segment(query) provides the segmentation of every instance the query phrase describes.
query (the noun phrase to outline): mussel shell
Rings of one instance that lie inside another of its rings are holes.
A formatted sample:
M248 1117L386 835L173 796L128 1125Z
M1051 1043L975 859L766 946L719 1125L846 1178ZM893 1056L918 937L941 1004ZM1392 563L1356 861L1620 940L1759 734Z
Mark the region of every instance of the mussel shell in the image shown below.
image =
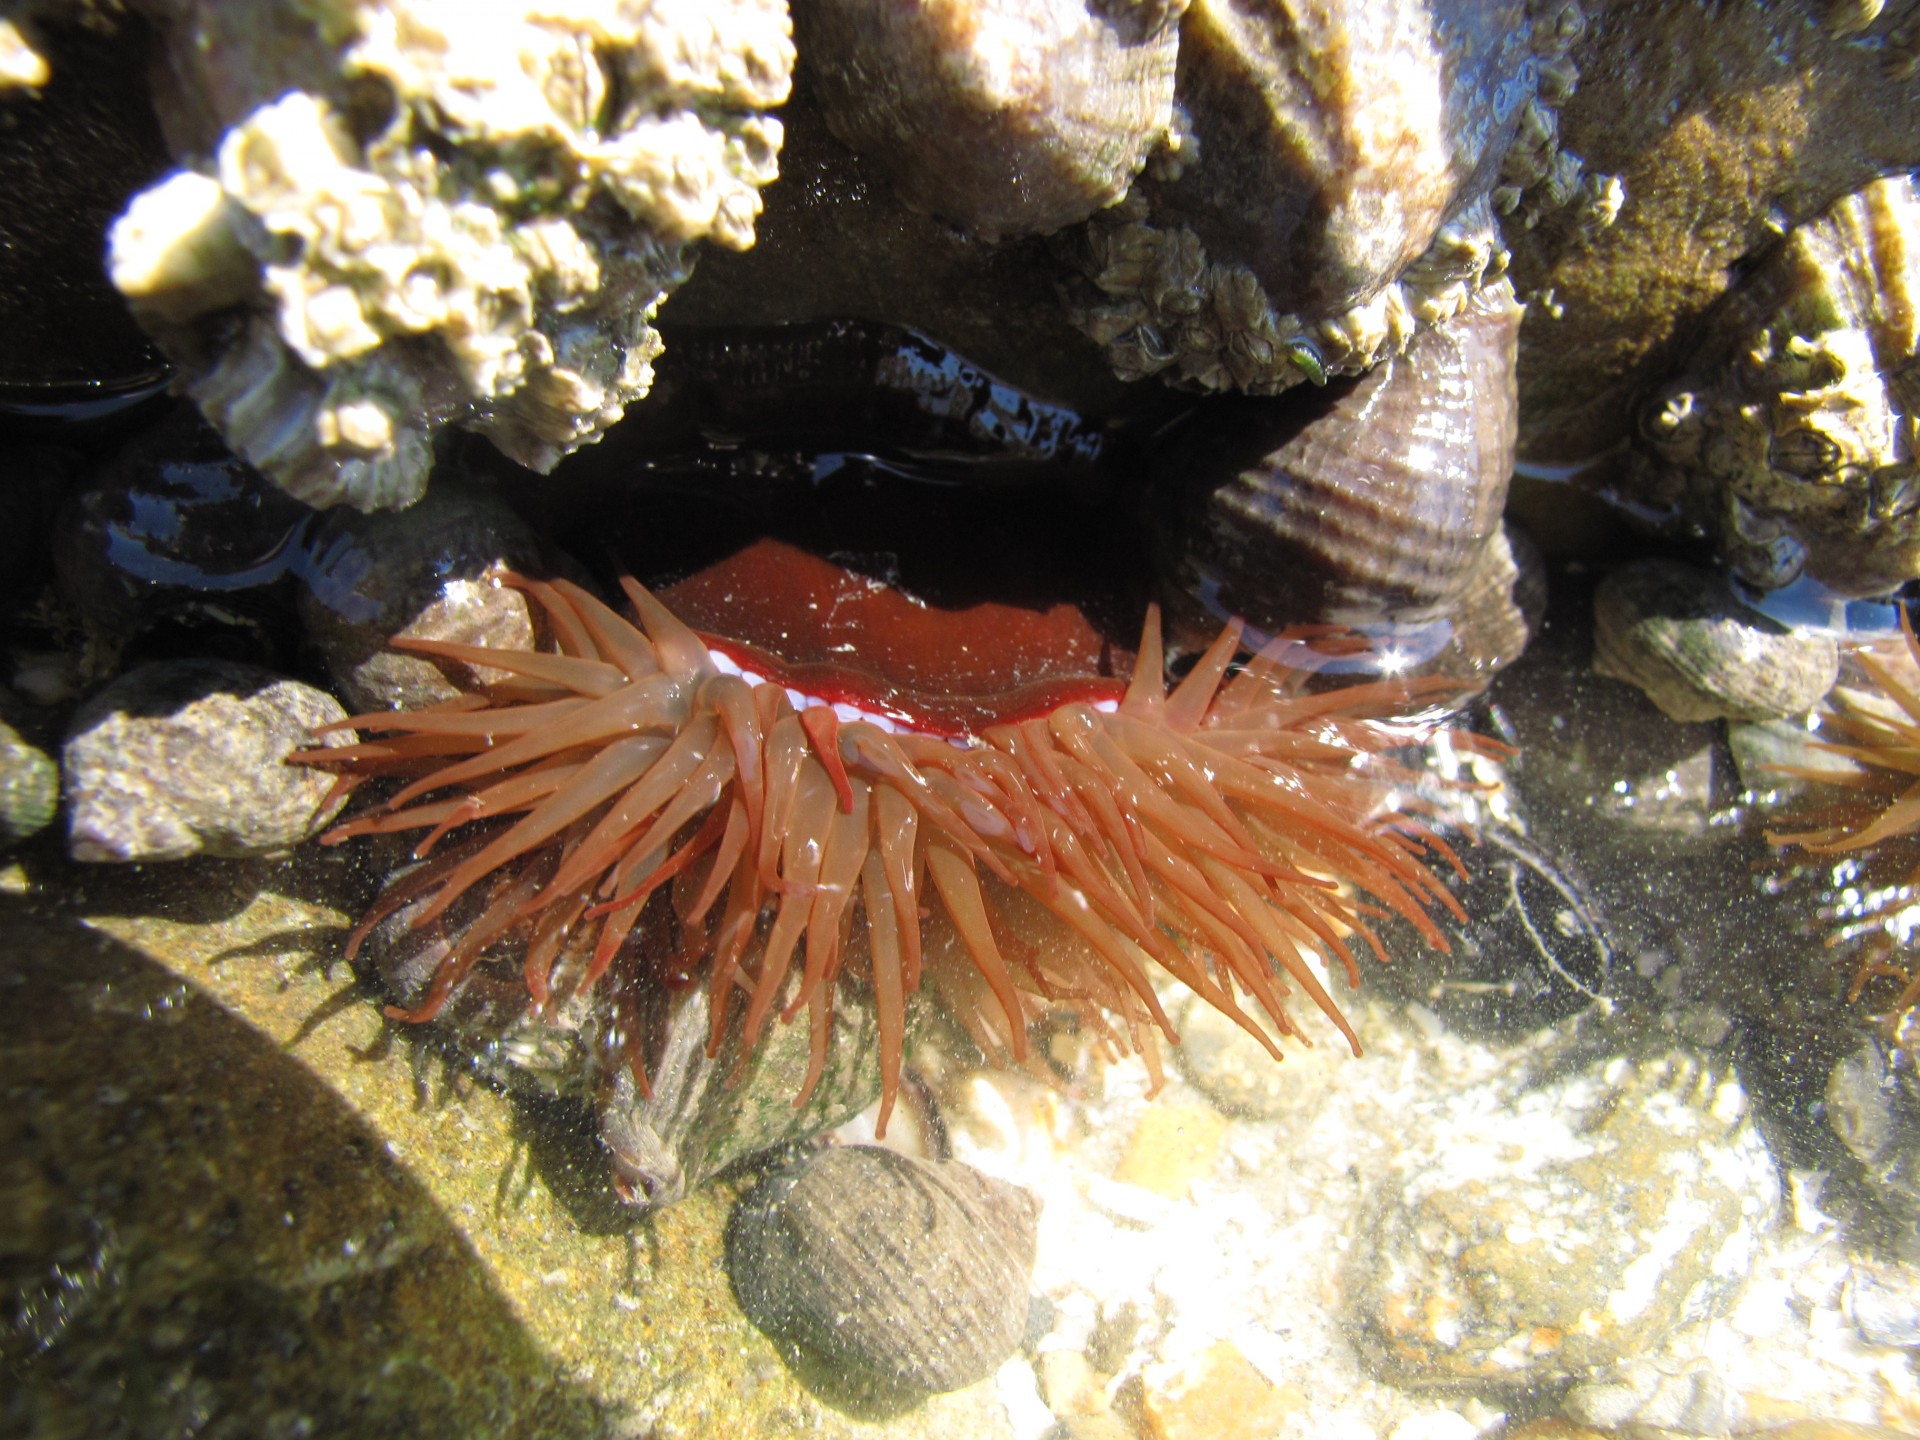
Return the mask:
M1156 526L1176 634L1206 634L1230 613L1269 633L1302 623L1418 625L1451 617L1488 563L1511 476L1516 425L1514 370L1519 310L1501 284L1455 321L1420 334L1405 355L1317 392L1214 402L1196 409L1157 459Z

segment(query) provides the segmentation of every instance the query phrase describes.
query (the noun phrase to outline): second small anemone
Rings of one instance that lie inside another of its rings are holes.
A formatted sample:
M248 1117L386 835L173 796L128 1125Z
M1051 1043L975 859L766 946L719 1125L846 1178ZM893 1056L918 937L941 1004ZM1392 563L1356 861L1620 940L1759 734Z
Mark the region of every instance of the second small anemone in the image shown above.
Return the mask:
M1867 925L1849 924L1835 939L1848 938L1870 928L1879 938L1868 947L1849 988L1848 1001L1857 1001L1875 979L1892 979L1901 987L1884 1014L1890 1035L1904 1035L1907 1019L1920 1005L1920 968L1895 958L1908 947L1914 886L1920 882L1920 688L1920 640L1903 612L1901 641L1858 648L1851 661L1875 688L1871 690L1843 686L1833 691L1819 717L1822 733L1836 737L1815 742L1819 750L1852 763L1848 769L1781 766L1778 773L1835 787L1844 792L1827 804L1798 818L1803 829L1768 831L1772 843L1798 846L1817 854L1847 854L1879 847L1869 867L1906 866L1898 879L1849 907L1849 917L1867 917Z

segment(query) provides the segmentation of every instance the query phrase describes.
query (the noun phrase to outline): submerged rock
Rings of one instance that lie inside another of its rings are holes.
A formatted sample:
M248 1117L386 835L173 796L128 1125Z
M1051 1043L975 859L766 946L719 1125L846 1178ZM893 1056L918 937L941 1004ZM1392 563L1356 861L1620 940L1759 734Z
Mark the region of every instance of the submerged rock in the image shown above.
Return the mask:
M1669 718L1688 723L1723 718L1759 722L1806 714L1831 690L1839 674L1838 648L1831 635L1791 629L1743 606L1723 577L1676 562L1648 559L1617 569L1600 584L1594 605L1595 673L1638 686Z
M1456 1129L1444 1159L1382 1188L1383 1204L1356 1251L1352 1313L1372 1351L1398 1384L1422 1388L1470 1383L1527 1386L1585 1373L1592 1368L1656 1350L1670 1330L1720 1304L1745 1278L1753 1253L1780 1206L1775 1165L1747 1117L1747 1097L1737 1081L1679 1052L1643 1060L1616 1057L1550 1083L1519 1088L1490 1116L1483 1111L1438 1120Z
M58 804L60 787L59 772L54 760L19 734L12 726L0 721L0 848L7 848L33 836L51 822Z
M74 719L62 754L69 818L69 851L76 860L128 862L186 858L200 853L234 858L280 852L310 837L325 820L331 777L286 763L286 756L307 744L315 728L347 717L335 700L309 686L254 668L212 660L153 663L126 674L82 707ZM351 731L324 736L327 745L352 744Z

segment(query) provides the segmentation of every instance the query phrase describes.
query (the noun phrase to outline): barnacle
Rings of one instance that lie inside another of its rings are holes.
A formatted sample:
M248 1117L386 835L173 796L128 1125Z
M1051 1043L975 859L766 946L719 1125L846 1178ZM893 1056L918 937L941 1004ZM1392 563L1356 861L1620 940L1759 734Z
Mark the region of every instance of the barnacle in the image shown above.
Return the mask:
M660 341L649 322L660 300L690 272L695 241L750 246L761 187L774 178L782 127L762 112L786 98L793 55L780 0L733 0L717 5L599 0L476 9L450 0L344 0L275 6L256 16L182 0L165 6L170 54L189 71L206 49L202 29L239 26L258 51L259 87L269 87L304 55L312 89L268 89L231 117L208 154L135 197L111 234L110 274L140 319L183 367L183 386L238 452L301 500L374 509L408 504L422 492L437 430L457 422L488 435L506 454L539 471L598 436L649 388ZM230 90L247 72L220 71Z

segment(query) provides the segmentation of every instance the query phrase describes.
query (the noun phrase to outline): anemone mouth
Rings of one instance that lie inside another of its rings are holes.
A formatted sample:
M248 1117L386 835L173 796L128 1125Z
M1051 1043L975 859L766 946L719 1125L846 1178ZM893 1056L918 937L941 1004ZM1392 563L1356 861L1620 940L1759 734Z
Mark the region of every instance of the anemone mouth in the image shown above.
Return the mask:
M635 924L651 901L671 909L677 967L706 977L714 1054L739 1006L749 1049L772 1021L808 1019L811 1059L797 1102L807 1099L825 1068L835 992L851 959L872 989L878 1019L883 1128L900 1086L907 1001L927 979L988 1053L1024 1060L1028 1026L1043 1005L1063 1004L1156 1062L1158 1036L1178 1040L1151 981L1156 967L1230 1017L1278 1058L1279 1046L1244 1001L1280 1035L1305 1038L1287 1006L1297 988L1360 1053L1358 1039L1315 967L1336 957L1356 986L1355 942L1386 958L1369 918L1394 912L1443 950L1433 911L1460 913L1434 866L1460 862L1415 811L1382 807L1411 775L1388 754L1410 737L1381 723L1451 682L1400 680L1306 695L1298 672L1267 651L1234 665L1240 626L1230 624L1175 689L1166 688L1157 612L1149 612L1130 684L1110 707L1075 699L954 739L853 720L773 682L723 670L698 635L636 581L624 580L631 622L573 583L502 575L545 612L555 648L532 653L405 639L396 647L506 673L506 679L428 710L360 715L338 724L374 735L354 745L304 750L294 760L337 772L342 790L379 776L403 782L391 796L321 837L330 845L363 835L426 831L413 852L427 862L388 889L349 937L350 958L380 921L411 906L410 929L436 923L462 896L485 895L477 915L438 962L420 1002L388 1013L410 1022L433 1019L497 940L520 937L530 1007L553 1004L556 956L577 946L591 958L567 983L575 994L642 965ZM1075 943L1042 951L1008 933L1007 909L1036 910ZM937 906L966 960L923 942L923 921ZM629 1051L636 1079L647 1089L644 1056ZM848 943L864 918L864 947Z

